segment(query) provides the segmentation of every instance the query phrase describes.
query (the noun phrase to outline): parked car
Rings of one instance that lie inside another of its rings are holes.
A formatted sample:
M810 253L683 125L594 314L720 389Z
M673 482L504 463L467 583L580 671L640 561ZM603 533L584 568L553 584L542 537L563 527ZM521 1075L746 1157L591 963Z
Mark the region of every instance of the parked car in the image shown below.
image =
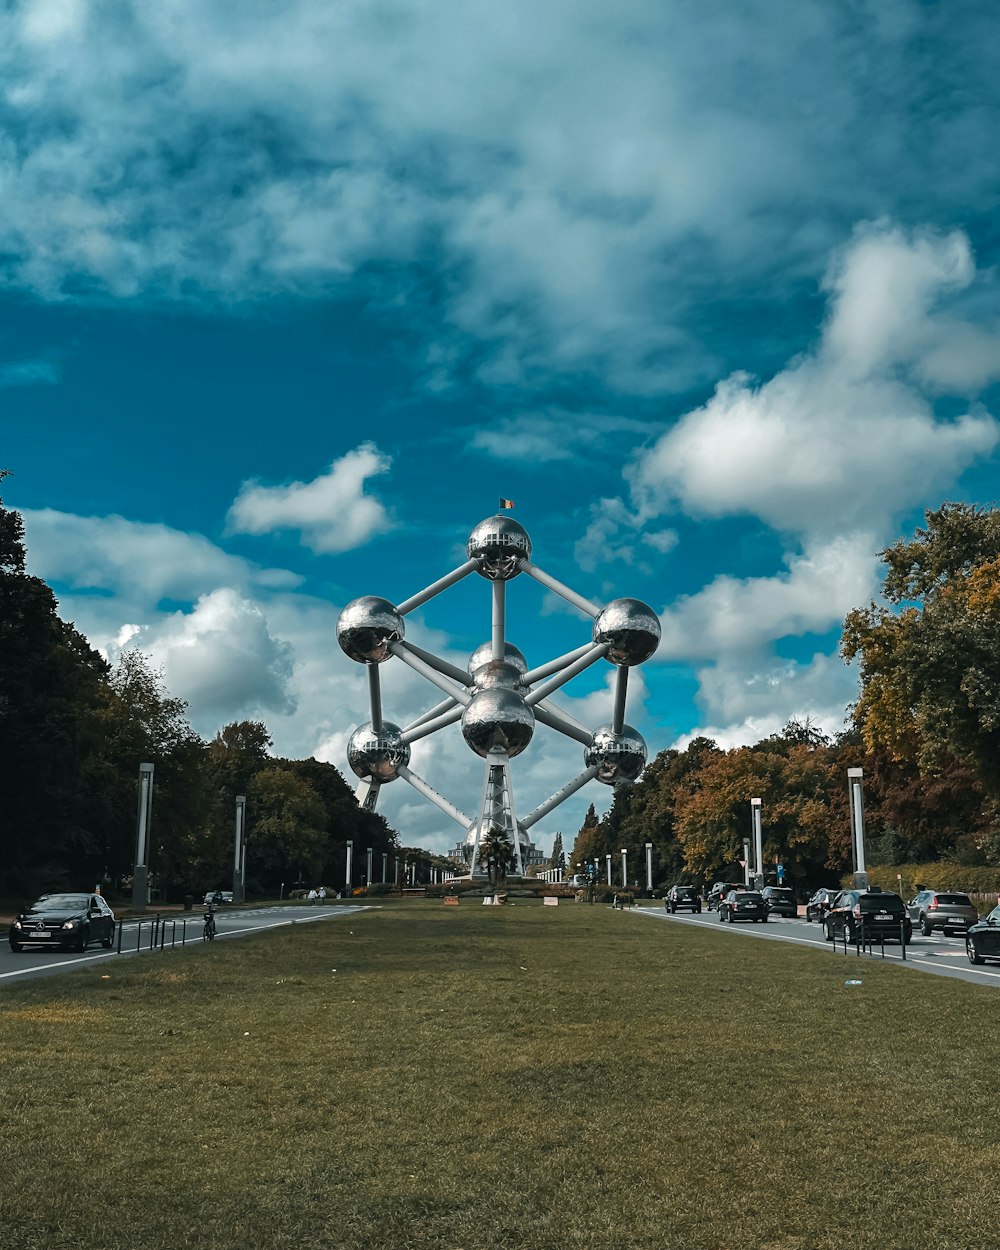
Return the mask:
M706 902L708 910L712 910L718 908L721 900L730 892L737 889L746 889L745 884L741 882L716 882L711 887Z
M793 891L790 887L767 886L761 892L763 898L768 907L769 913L786 917L796 917L798 913Z
M876 890L864 891L851 889L838 892L823 922L826 941L833 941L838 937L846 937L850 942L862 935L869 937L909 942L912 935L912 924L901 896L892 892Z
M997 906L985 917L969 928L966 934L966 953L971 964L980 965L989 960L1000 960L1000 906Z
M928 936L936 929L940 929L947 935L954 933L966 933L979 919L978 911L967 894L959 892L941 892L930 890L923 890L907 903L908 913L912 921L918 924L924 936Z
M212 890L206 892L204 899L204 905L213 904L217 905L228 904L232 904L234 900L234 896L232 891Z
M806 918L808 922L816 920L822 923L834 899L840 891L836 888L828 887L821 887L815 891L806 904Z
M106 949L113 946L116 922L114 912L101 895L82 893L53 893L42 896L16 916L9 927L9 944L12 951L21 952L26 944L84 951L91 942L99 941Z
M699 914L702 910L702 899L698 887L692 885L674 884L664 898L664 906L671 914L683 908Z
M760 892L740 888L731 890L719 904L719 920L723 922L743 921L768 922L768 907Z

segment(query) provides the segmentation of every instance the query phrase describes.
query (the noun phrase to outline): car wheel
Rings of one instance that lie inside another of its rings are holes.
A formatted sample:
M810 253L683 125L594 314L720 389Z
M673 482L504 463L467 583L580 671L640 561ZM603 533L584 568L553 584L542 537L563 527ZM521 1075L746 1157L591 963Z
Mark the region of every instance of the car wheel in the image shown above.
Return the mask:
M834 936L831 924L825 923L823 927L824 931L824 938L826 942L830 943L834 941Z
M700 905L695 909L697 914L701 914L702 910L702 908Z
M718 919L721 923L725 921L725 915L720 907L718 914Z
M114 930L112 930L107 937L101 939L101 944L104 949L111 949L114 944Z
M920 926L923 936L928 937L933 933L933 926L925 916L921 918Z
M765 916L761 918L761 922L763 923L767 923L769 918L769 917L765 915Z
M81 953L86 951L90 938L88 926L82 926L80 932L76 945L76 950Z
M669 910L671 914L675 914L676 912L676 906L672 904L669 909Z
M9 943L11 951L14 953L21 953L23 950L23 944L12 940Z
M966 951L969 962L974 965L982 965L985 961L984 957L977 953L974 943L967 937L966 946Z

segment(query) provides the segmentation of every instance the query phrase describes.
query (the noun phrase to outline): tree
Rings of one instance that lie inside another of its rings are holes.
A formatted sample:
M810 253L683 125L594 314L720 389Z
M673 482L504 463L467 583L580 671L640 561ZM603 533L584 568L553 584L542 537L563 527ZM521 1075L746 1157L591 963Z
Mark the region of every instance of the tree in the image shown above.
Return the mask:
M883 590L891 609L874 603L850 612L845 623L841 650L846 660L860 660L861 693L852 715L869 751L886 753L892 760L912 763L924 779L936 777L956 764L968 768L994 808L1000 801L1000 512L960 503L945 503L939 510L926 512L926 524L909 540L900 540L881 554L888 570Z
M565 868L566 860L565 854L563 848L563 841L561 832L557 832L554 837L552 851L549 862L550 868L560 869Z
M514 848L504 830L497 826L491 826L480 842L479 851L480 863L486 868L489 879L494 888L498 888L505 881L507 871L514 859Z
M248 807L252 808L253 818L247 842L247 872L268 887L274 888L282 881L297 879L301 870L307 880L318 880L324 854L326 813L323 804L311 785L282 764L276 763L257 770L248 787Z

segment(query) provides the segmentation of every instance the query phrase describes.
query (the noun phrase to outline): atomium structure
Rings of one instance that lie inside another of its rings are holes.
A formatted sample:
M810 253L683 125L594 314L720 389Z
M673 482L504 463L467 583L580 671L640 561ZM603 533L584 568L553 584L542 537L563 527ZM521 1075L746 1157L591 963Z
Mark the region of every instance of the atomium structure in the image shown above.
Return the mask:
M649 659L660 641L660 623L655 611L637 599L621 598L600 606L577 594L531 562L532 545L525 528L503 511L477 524L467 540L468 561L396 606L377 595L358 598L342 609L337 626L338 643L349 658L368 667L371 720L354 731L348 744L348 763L359 780L356 795L361 806L374 811L381 786L401 778L462 827L470 876L477 873L480 843L488 833L505 837L511 845L517 874L523 875L529 828L593 779L612 786L634 782L646 764L645 740L624 721L629 669ZM492 636L472 653L464 670L405 640L405 617L474 572L492 584ZM524 655L506 639L506 583L523 573L583 611L593 621L590 641L529 671ZM485 762L481 802L475 817L469 817L409 768L411 743L459 721L466 744ZM510 764L530 743L538 723L582 744L584 771L524 816L517 816ZM589 729L550 702L551 694L602 658L617 667L612 722ZM446 697L403 728L383 718L380 665L394 658L408 665L440 690Z

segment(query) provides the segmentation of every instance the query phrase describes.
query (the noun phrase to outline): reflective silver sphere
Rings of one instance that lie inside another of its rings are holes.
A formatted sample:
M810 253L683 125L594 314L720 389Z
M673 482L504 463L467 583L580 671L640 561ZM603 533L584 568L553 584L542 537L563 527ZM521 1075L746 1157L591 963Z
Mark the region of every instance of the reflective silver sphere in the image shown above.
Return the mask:
M494 581L507 581L519 574L518 561L521 557L530 558L531 550L530 538L523 526L504 513L488 518L477 525L470 534L467 547L469 557L478 561L480 575Z
M522 675L515 666L502 662L490 662L480 666L473 673L475 691L500 687L518 692L524 692L521 680Z
M485 642L475 649L469 658L468 667L469 673L475 678L476 671L483 666L492 662L492 642ZM528 669L527 662L522 652L515 645L505 641L504 648L504 662L515 668L520 676L526 675Z
M526 859L531 840L528 832L518 825L517 833L522 852L522 859ZM468 833L465 839L465 844L470 848L475 845L477 831L475 823L472 828ZM484 838L489 829L485 829L483 834Z
M629 666L641 664L655 652L660 640L661 628L657 615L648 605L636 599L624 598L613 601L605 606L594 621L593 630L594 643L611 643L606 659L615 664Z
M370 778L381 783L392 781L398 777L398 768L409 765L410 755L410 745L402 741L400 728L389 722L383 722L381 731L377 733L369 722L357 728L351 736L347 750L348 763L355 775L363 779Z
M599 766L599 771L595 779L609 785L633 781L638 777L645 765L647 757L647 749L643 737L632 727L625 725L621 733L616 735L611 725L601 725L594 731L591 745L584 750L585 767Z
M405 628L403 619L388 600L374 596L364 596L351 602L341 611L337 626L337 640L343 651L353 660L364 663L381 663L390 657L389 644L404 638Z
M533 712L519 695L501 686L483 690L474 696L464 710L462 717L462 732L470 748L484 759L491 748L504 749L511 758L519 754L530 742L533 734L535 721Z

